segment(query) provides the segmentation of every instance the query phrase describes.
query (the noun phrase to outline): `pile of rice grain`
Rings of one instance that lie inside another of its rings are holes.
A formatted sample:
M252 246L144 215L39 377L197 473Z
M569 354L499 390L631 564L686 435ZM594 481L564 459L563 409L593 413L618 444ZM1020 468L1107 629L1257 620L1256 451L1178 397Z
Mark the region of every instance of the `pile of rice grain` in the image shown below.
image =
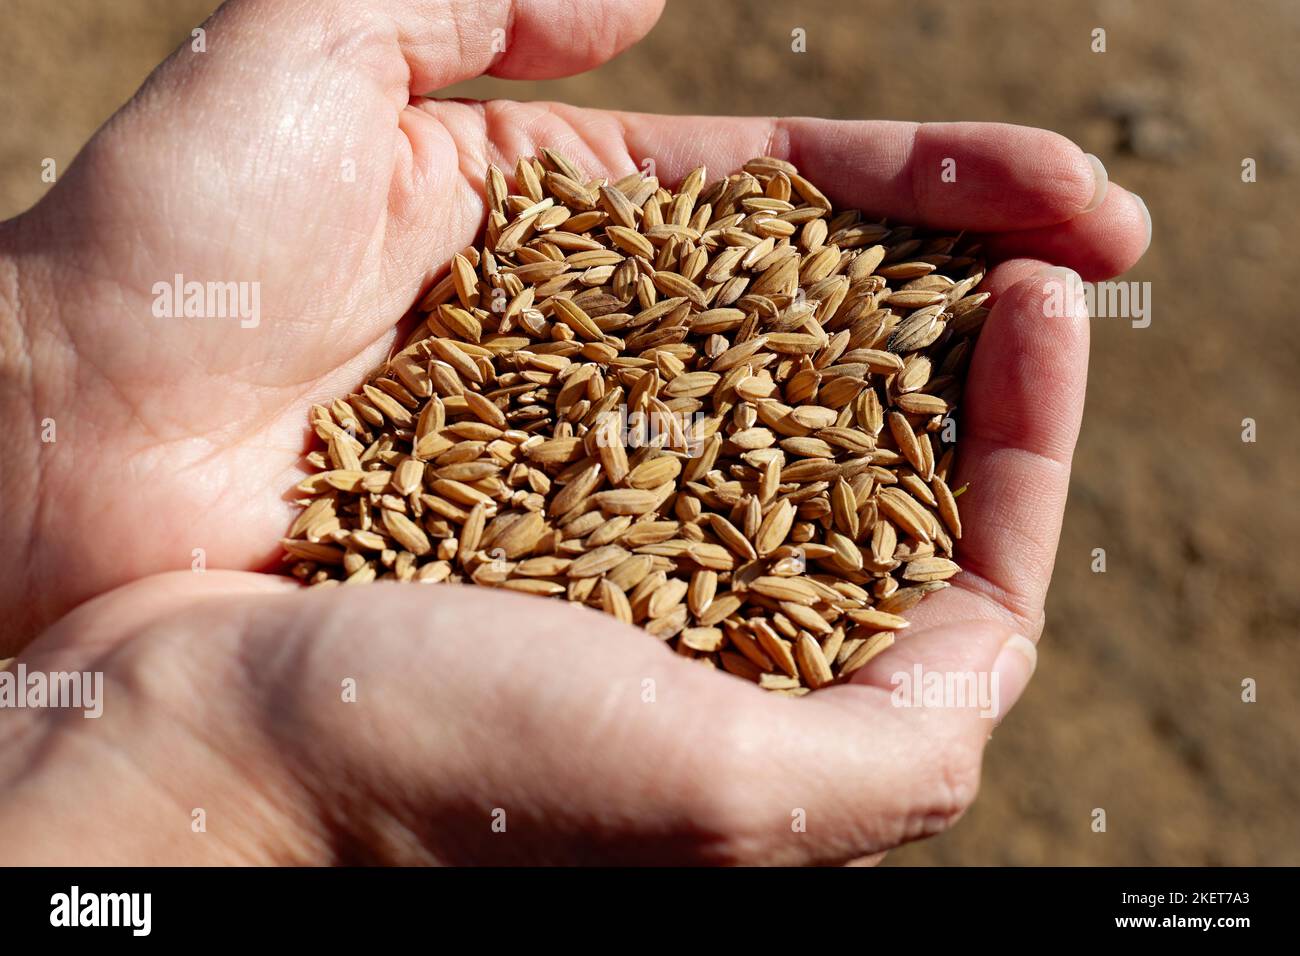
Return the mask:
M294 575L313 586L386 580L474 583L586 604L647 630L690 657L784 693L800 694L843 678L890 645L906 611L960 570L951 558L962 529L950 477L956 433L953 412L977 332L986 314L979 250L962 239L867 219L857 210L839 211L786 161L763 156L711 185L697 169L672 193L649 175L593 180L552 150L516 165L514 193L494 166L486 180L487 227L481 245L463 251L421 305L428 319L358 393L312 409L312 427L327 446L306 459L315 472L297 486L306 507L283 542Z

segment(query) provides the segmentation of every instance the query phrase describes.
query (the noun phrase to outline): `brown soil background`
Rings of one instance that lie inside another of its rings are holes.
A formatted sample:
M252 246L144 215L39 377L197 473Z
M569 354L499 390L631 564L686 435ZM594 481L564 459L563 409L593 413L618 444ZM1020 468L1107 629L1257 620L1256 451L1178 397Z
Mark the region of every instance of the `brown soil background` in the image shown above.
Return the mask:
M1004 121L1056 129L1101 157L1113 179L1144 196L1155 222L1154 246L1128 278L1152 283L1153 324L1136 330L1124 319L1095 319L1088 405L1035 682L988 748L981 799L955 831L892 855L899 864L1300 864L1300 661L1296 653L1300 626L1296 396L1300 356L1295 287L1300 271L1287 236L1300 198L1300 140L1292 130L1300 81L1300 6L1286 0L1252 0L1235 4L1165 0L1090 2L788 2L671 0L665 16L646 41L593 74L548 83L475 82L456 89L459 95L563 100L582 105L677 113L806 114L843 118ZM0 217L18 213L41 195L40 162L52 156L63 170L86 139L214 6L213 0L0 0ZM790 52L791 29L807 30L807 54ZM1258 160L1258 183L1241 182L1242 158ZM1108 53L1089 51L1094 27L1107 30ZM1258 443L1240 441L1244 417L1258 421ZM1241 681L1258 680L1258 703L1241 702ZM1107 573L1090 572L1091 551L1107 550ZM1107 810L1107 833L1091 832L1093 808Z

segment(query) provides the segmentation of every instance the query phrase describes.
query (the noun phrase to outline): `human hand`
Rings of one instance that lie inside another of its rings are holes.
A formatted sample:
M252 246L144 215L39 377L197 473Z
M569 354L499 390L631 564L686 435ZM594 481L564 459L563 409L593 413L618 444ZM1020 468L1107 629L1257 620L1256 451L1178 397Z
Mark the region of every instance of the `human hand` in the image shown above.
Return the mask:
M167 568L186 567L196 546L214 569L268 567L293 510L280 493L297 479L308 403L349 390L390 348L396 324L432 276L482 225L482 171L545 145L562 150L594 175L622 176L648 156L668 183L699 163L721 173L760 153L791 158L838 202L921 224L991 233L986 249L1007 258L985 281L998 298L970 371L958 477L981 490L964 501L963 576L912 612L913 635L847 685L799 702L775 700L667 655L652 640L566 606L444 587L400 589L362 647L344 629L357 597L294 592L286 581L232 573L161 577L116 591L68 618L31 650L30 659L104 665L117 704L104 722L34 721L27 741L109 742L148 768L126 809L167 806L177 784L230 797L244 838L158 846L158 860L178 852L330 858L367 848L397 858L682 858L828 860L872 853L945 823L972 797L986 723L968 714L917 714L888 707L887 676L918 658L930 669L988 670L1011 634L1037 635L1082 400L1087 318L1043 319L1039 258L1062 262L1093 279L1128 267L1149 238L1143 209L1115 185L1089 213L1098 184L1084 154L1057 135L1014 127L646 117L539 104L410 101L410 94L481 72L532 77L584 70L648 29L655 5L519 5L495 18L475 4L339 2L323 17L298 4L228 3L208 25L208 53L178 52L95 138L49 198L2 233L14 339L30 343L16 359L6 342L4 392L19 458L2 472L11 564L2 595L14 648L82 599ZM154 319L152 285L180 273L188 279L260 282L261 319L254 329L232 320ZM493 805L493 787L514 795L533 837L456 847ZM240 808L228 774L233 752L267 780L266 813ZM338 680L359 672L382 698L379 712L338 711ZM47 779L14 784L51 799L50 773L102 781L106 765L47 761ZM288 736L236 737L230 728L279 727L284 697L300 702ZM661 671L676 700L642 704L638 681ZM1024 654L1005 658L1004 711L1028 673ZM489 30L509 23L510 50L493 61ZM36 446L34 420L56 420L60 442ZM790 833L792 808L809 810L809 834ZM940 182L941 159L957 160L958 182ZM250 663L255 694L229 673ZM414 740L391 740L404 719L417 726ZM641 773L627 755L651 755Z

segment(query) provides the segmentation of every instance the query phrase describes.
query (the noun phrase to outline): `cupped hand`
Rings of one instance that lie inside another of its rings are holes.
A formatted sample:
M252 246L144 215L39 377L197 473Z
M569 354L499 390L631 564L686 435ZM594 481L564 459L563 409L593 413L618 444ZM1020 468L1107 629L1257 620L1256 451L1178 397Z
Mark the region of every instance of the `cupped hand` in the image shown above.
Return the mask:
M52 829L22 825L30 859L91 847L104 859L842 860L876 853L952 822L973 796L989 720L972 711L891 707L889 675L911 667L1000 673L1003 713L1029 678L1082 405L1087 351L1087 314L1045 318L1047 259L1096 279L1128 268L1150 241L1145 208L1055 133L998 125L656 117L537 103L438 101L415 96L477 74L538 78L582 71L617 53L651 27L657 3L336 1L327 5L231 0L205 26L206 53L183 46L97 135L44 202L0 231L5 442L16 451L1 471L7 556L0 603L9 624L0 651L17 648L87 598L24 655L27 666L106 672L105 718L24 713L2 765L4 822L44 816ZM912 635L843 685L798 701L777 699L668 654L655 640L581 608L453 586L390 587L383 603L346 591L313 592L253 571L270 567L294 510L284 493L298 479L309 403L350 391L393 345L397 325L421 292L483 225L483 172L545 146L561 150L592 176L621 177L651 158L662 181L674 182L698 164L721 176L757 154L791 159L838 203L914 223L987 233L986 249L1005 258L984 283L996 295L968 379L957 484L969 482L960 559L967 572L912 612ZM258 321L157 316L155 286L174 279L258 284ZM72 792L100 788L135 828L82 819L83 842L63 843L55 825L79 818ZM222 824L198 838L189 827L192 807L219 807ZM208 573L159 574L190 565L200 547ZM53 419L58 439L39 442L42 420ZM356 679L357 702L340 699L344 679Z

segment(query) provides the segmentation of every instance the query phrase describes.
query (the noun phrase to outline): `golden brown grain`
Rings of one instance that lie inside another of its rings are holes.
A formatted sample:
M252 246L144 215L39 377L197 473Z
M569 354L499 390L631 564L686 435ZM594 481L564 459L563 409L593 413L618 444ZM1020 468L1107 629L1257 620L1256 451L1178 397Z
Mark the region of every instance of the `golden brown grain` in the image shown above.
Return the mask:
M489 220L481 242L456 255L420 304L425 321L351 396L311 408L310 422L323 444L306 459L311 473L296 486L304 508L282 543L293 575L318 586L385 580L470 583L586 604L666 641L678 654L790 696L841 681L888 648L909 622L901 615L960 571L952 551L963 530L951 478L954 447L947 429L986 309L979 247L961 237L934 234L840 209L786 160L764 156L712 184L697 169L674 191L639 173L611 182L548 150L515 164L513 185L493 166L484 178Z

